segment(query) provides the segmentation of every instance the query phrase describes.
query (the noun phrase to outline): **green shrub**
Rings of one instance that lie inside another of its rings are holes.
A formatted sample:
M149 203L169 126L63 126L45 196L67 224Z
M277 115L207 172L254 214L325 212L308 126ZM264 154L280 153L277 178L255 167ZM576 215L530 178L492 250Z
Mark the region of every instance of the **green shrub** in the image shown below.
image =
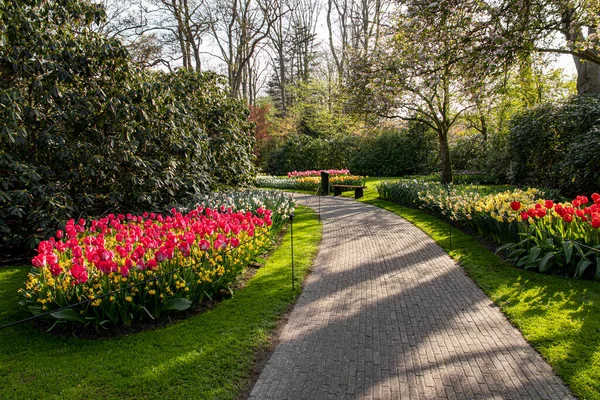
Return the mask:
M370 136L362 136L345 134L315 137L305 134L291 135L284 139L268 156L266 171L273 175L282 175L295 170L350 169L351 173L373 176L398 176L427 173L435 168L437 158L435 137L428 131L418 126L414 126L409 129L386 131Z
M17 1L0 3L4 23L0 25L0 96L0 246L17 245L33 247L68 218L99 215L109 210L131 212L163 209L169 204L219 185L232 185L250 182L253 173L251 125L247 120L248 111L242 103L230 98L222 79L213 74L145 72L134 68L126 49L116 40L110 40L91 30L92 24L101 20L105 12L100 6L82 1L47 2L37 0L26 3Z
M417 125L404 130L392 131L385 131L377 135L361 138L355 152L350 160L349 167L352 173L373 176L404 176L412 174L421 174L428 173L436 168L437 152L435 137L432 133Z
M600 156L597 150L600 143L600 97L590 95L573 97L564 104L545 104L512 118L507 147L510 155L509 180L515 184L554 188L559 189L563 196L571 196L582 194L590 194L600 188L600 170L596 167L600 161Z
M480 171L484 170L485 164L485 148L486 144L481 134L476 134L472 135L467 135L451 138L449 143L452 166L454 171ZM456 173L453 180L456 182Z
M331 169L339 169L346 168L348 164L348 159L352 153L354 146L356 146L355 138L346 136L342 136L326 138L316 138L306 135L291 135L286 138L283 143L270 153L267 165L268 172L273 175L284 175L288 172L293 171Z

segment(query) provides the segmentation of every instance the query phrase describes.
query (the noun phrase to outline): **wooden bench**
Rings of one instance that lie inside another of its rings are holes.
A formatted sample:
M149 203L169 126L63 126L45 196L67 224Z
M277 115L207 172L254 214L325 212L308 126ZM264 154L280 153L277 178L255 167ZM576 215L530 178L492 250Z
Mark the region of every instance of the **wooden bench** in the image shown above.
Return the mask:
M331 185L331 188L332 186L334 192L334 196L338 196L342 194L343 191L352 190L356 191L355 192L355 199L359 199L359 198L363 197L363 189L367 188L365 186L343 185Z

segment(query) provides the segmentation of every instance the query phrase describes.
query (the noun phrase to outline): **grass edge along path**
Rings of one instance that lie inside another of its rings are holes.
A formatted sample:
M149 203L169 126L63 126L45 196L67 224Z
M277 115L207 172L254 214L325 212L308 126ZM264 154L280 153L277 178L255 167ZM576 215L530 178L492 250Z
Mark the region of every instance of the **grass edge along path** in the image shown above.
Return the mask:
M409 208L393 202L379 199L374 186L377 181L369 183L364 197L360 201L388 210L407 220L427 234L457 262L467 274L500 308L504 314L522 333L525 338L548 362L554 370L565 382L576 396L582 399L600 399L600 283L566 278L519 269L509 264L489 250L477 239L455 228L452 229L452 246L450 246L450 224L421 210Z
M321 239L321 226L313 210L304 209L294 217L294 263L297 281L296 290L291 290L290 232L288 228L279 247L274 250L263 267L231 299L225 300L213 309L162 328L109 339L91 340L57 337L37 331L27 324L0 331L0 399L40 398L83 399L111 398L134 399L158 398L233 399L246 389L251 378L254 357L257 351L268 347L270 338L279 318L289 307L301 292L301 283L309 270ZM0 323L27 316L17 303L18 297L16 291L22 284L30 267L0 268Z

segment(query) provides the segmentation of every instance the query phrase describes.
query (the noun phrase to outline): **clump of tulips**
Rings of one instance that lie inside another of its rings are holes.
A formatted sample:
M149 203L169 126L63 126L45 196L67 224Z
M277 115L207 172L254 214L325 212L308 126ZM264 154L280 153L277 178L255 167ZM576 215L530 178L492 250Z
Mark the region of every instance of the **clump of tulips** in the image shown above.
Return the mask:
M570 202L559 203L543 198L544 194L540 190L532 188L525 190L516 189L490 193L488 189L483 190L473 186L444 186L440 184L415 180L411 181L404 180L396 182L383 182L377 187L382 198L399 202L424 209L453 221L458 225L465 226L503 245L498 251L505 250L509 259L519 266L529 269L537 269L542 272L553 270L562 274L571 274L577 277L595 277L600 279L600 194L594 193L590 199L585 196L578 196Z
M138 215L112 215L96 220L69 220L64 230L57 231L55 237L40 243L37 249L38 254L32 260L33 267L22 292L24 304L36 315L79 303L75 308L54 312L51 317L58 322L70 321L98 327L130 324L135 320L147 318L159 318L170 312L186 310L194 304L218 293L234 280L248 263L272 243L273 212L261 206L252 211L237 211L222 205L216 209L199 206L184 214L173 208L168 215L145 213Z
M316 170L296 171L288 172L287 175L289 177L297 177L316 176L320 176L321 172L326 172L330 175L349 175L350 171L347 169L342 169L338 170L332 169L327 170Z
M539 200L532 204L524 204L518 201L514 201L510 204L512 213L521 223L519 227L521 240L506 244L500 249L507 251L510 260L527 269L539 269L542 273L553 269L579 277L586 276L600 278L600 197L599 193L593 193L591 203L587 196L578 196L570 202L564 203L556 203L551 200Z
M349 185L364 186L366 182L366 177L362 176L346 175L334 175L329 177L329 181L330 185ZM314 191L318 189L321 183L321 179L320 176L307 176L305 177L300 177L295 179L295 188L302 190L307 190Z
M321 183L320 171L295 171L288 173L288 177L257 176L255 183L257 187L304 190L309 191L316 191L319 187ZM332 185L353 185L364 186L367 177L361 176L350 175L348 170L325 170L330 173L329 182Z

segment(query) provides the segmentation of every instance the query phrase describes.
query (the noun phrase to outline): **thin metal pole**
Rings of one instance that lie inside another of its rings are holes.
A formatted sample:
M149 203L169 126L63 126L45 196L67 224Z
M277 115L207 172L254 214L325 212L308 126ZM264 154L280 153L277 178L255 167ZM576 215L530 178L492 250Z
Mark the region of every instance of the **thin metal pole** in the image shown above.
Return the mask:
M293 223L294 213L290 214L290 230L291 250L291 254L292 282L292 290L296 289L295 288L295 281L294 260L294 251L293 230Z
M450 214L448 224L449 222L449 236L450 246L450 250L452 250L452 218ZM446 184L447 198L447 202L449 205L450 197L450 188L449 184Z
M321 193L319 191L318 196L318 213L319 221L321 221L321 217L320 206ZM321 185L319 187L321 190Z

